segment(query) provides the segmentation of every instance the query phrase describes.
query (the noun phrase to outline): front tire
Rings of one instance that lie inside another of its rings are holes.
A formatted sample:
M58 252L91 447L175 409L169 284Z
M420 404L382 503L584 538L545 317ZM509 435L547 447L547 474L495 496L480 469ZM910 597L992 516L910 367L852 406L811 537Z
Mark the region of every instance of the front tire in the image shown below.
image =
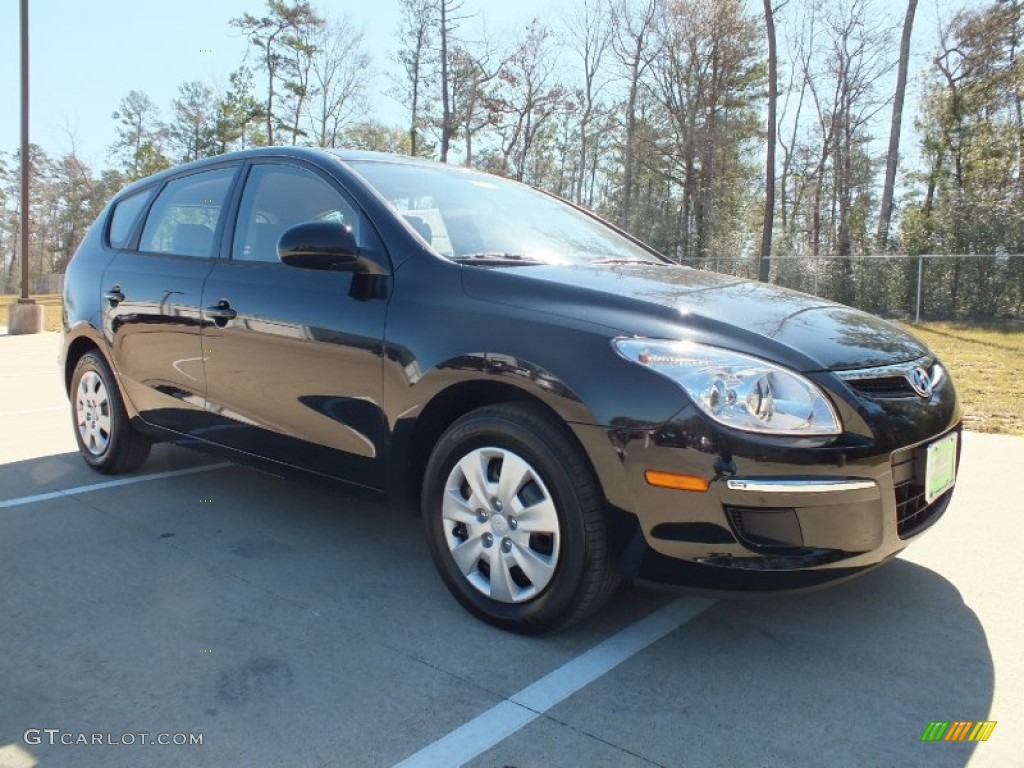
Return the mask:
M434 562L451 593L475 616L504 629L533 634L564 628L596 611L611 595L620 580L609 563L603 496L583 453L567 433L538 409L524 404L504 404L477 409L454 422L440 438L428 462L423 486L422 507L428 542Z
M152 441L132 427L114 377L104 358L97 352L88 352L79 359L73 372L70 392L72 420L80 455L93 469L105 474L120 474L137 470L149 456Z

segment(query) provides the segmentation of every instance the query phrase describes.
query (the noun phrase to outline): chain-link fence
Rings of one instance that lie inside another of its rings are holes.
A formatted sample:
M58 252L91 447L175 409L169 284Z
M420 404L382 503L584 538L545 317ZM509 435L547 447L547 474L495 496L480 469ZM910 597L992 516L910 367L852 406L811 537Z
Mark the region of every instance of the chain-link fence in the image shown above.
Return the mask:
M814 295L851 305L877 315L912 320L959 320L982 321L1024 320L1024 254L969 255L932 255L912 256L883 254L870 256L838 257L772 257L771 282ZM689 266L755 279L758 273L757 257L692 259L685 261Z
M38 274L29 276L29 293L33 296L49 294L63 294L64 274ZM21 294L21 281L18 275L0 277L0 294Z

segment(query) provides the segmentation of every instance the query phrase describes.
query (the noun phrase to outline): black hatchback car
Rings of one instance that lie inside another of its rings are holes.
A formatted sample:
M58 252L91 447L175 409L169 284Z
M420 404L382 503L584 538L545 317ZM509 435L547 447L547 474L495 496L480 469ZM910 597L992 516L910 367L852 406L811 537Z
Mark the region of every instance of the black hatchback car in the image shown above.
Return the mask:
M674 265L627 234L564 201L499 177L403 157L294 148L268 148L235 153L169 170L126 187L105 209L68 266L65 291L63 365L77 440L84 460L103 473L131 472L145 461L152 440L183 440L275 474L315 476L378 495L422 515L433 560L452 594L474 614L501 627L533 633L564 626L594 611L613 593L620 576L714 590L771 590L815 585L857 573L891 558L940 516L949 504L959 457L960 407L950 378L928 348L895 326L859 311L780 288Z

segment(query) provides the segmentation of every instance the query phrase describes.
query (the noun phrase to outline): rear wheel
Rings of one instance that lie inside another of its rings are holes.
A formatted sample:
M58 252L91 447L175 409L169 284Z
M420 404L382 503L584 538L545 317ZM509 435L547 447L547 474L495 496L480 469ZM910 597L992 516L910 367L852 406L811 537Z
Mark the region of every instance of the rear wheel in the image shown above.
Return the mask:
M579 447L540 410L520 404L483 407L457 420L438 440L427 467L422 503L427 536L433 559L452 594L471 612L496 626L525 633L539 633L568 626L598 609L613 592L619 580L608 561L603 496Z
M132 428L113 375L103 357L98 352L88 352L80 358L73 372L70 395L76 441L83 459L97 471L107 474L119 474L133 471L141 466L148 457L152 441Z

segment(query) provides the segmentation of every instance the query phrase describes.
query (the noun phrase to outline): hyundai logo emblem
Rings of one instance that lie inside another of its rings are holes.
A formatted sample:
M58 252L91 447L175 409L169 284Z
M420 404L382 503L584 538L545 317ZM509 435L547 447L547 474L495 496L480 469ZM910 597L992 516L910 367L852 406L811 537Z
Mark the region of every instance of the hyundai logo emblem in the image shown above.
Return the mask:
M921 398L930 398L933 392L933 385L929 375L922 367L916 367L905 376L913 389Z

